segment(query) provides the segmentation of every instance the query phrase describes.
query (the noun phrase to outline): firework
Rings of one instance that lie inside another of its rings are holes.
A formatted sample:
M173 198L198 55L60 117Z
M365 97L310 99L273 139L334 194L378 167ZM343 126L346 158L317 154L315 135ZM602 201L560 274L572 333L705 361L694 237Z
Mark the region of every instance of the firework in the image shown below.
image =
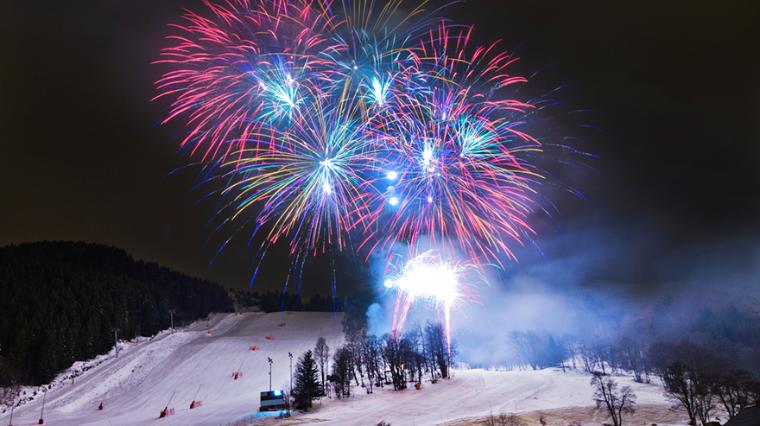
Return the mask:
M233 151L240 151L245 141L265 123L285 118L289 119L302 102L298 97L299 87L325 78L325 61L320 57L326 53L335 54L343 46L330 43L326 36L336 24L335 19L325 11L323 3L304 0L232 0L222 3L204 2L210 13L206 16L189 11L184 14L182 23L169 26L178 33L167 37L171 45L161 50L161 59L156 62L172 68L156 84L159 94L156 98L174 98L165 122L181 118L189 129L182 146L189 145L192 154L201 153L203 162L224 159Z
M403 267L399 273L392 275L385 279L384 286L388 289L395 290L397 294L393 315L392 333L397 334L403 329L410 307L416 302L421 301L428 302L441 311L444 317L444 324L449 350L451 349L451 309L458 302L467 299L472 283L466 283L465 274L473 268L469 263L456 263L446 260L437 250L429 250L410 259Z
M282 238L288 238L292 253L303 251L313 254L324 253L331 245L343 250L348 233L361 226L368 213L366 187L370 185L366 176L371 176L374 159L373 145L365 143L362 132L363 126L351 119L357 115L354 95L334 100L313 92L304 94L310 101L285 131L270 128L245 141L246 147L221 166L224 188L222 194L232 199L229 204L233 221L241 217L252 217L256 224L268 224L265 244L275 244Z
M258 264L272 244L288 243L294 264L302 264L308 256L345 250L356 239L355 251L370 256L389 252L398 242L418 249L423 239L433 250L412 258L387 284L398 292L394 330L401 329L410 305L417 300L429 300L444 310L449 335L449 309L463 298L462 272L514 257L511 247L534 234L528 222L542 177L528 160L542 149L538 141L522 130L525 118L535 107L514 97L514 88L527 80L509 71L516 58L493 44L477 47L471 42L472 28L446 25L421 5L402 14L402 0L380 2L317 0L230 0L206 3L208 14L186 12L157 62L170 68L157 83L158 98L172 100L165 122L181 119L188 129L182 144L222 184L218 192L224 201L219 213L221 224L235 223L237 229L247 229L260 238ZM460 257L469 259L466 268L446 260Z
M527 222L536 186L541 177L520 155L540 149L539 142L520 130L522 118L532 105L504 96L505 89L525 80L508 74L508 67L515 59L497 50L495 45L468 49L471 29L453 32L442 24L437 31L431 33L414 52L414 69L408 73L417 81L427 81L426 89L396 94L392 107L373 127L387 174L387 184L377 190L373 211L375 218L382 226L365 237L364 244L372 252L378 248L388 248L398 242L414 244L423 237L475 258L499 262L502 254L513 257L509 241L520 243L526 235L533 232Z

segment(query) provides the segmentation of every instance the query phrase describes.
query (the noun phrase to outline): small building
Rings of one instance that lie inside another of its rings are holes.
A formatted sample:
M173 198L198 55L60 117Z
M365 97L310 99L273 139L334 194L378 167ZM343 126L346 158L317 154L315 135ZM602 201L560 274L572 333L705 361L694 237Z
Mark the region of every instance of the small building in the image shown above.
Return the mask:
M287 409L288 405L287 398L283 390L272 390L270 391L264 391L260 393L260 411L265 411Z

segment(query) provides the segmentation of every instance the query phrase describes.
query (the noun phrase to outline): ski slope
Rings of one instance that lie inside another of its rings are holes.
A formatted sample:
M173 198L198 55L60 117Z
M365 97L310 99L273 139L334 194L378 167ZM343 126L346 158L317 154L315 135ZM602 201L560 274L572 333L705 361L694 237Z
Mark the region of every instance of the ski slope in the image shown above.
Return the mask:
M317 410L285 421L273 419L274 414L258 414L259 392L269 388L267 356L274 360L273 389L289 390L288 351L296 357L314 346L319 335L325 337L333 350L342 344L341 313L262 313L216 315L209 321L210 335L206 332L207 324L204 320L173 333L166 331L152 338L120 344L122 350L117 359L112 352L88 364L94 366L71 381L58 378L46 397L45 422L52 425L210 425L287 424L374 425L385 420L393 425L468 424L491 414L536 412L540 410L581 411L582 418L596 420L582 424L602 424L603 416L591 414L592 392L589 375L552 369L533 371L454 370L454 378L433 384L425 382L421 390L409 389L395 393L390 386L368 395L362 387L353 387L354 396L348 400L324 399L316 404ZM666 415L668 406L658 385L634 383L629 377L619 377L620 385L632 385L640 403L650 413L636 420L642 424L685 424L674 420L679 415ZM37 424L42 401L39 397L15 411L13 425ZM159 419L159 413L167 405L175 411L174 415ZM201 400L203 405L190 411L192 399ZM239 380L233 380L232 373L238 369L243 373ZM8 424L8 414L0 417L0 425ZM101 401L105 404L102 411L97 409ZM79 363L71 369L83 369ZM69 377L71 370L60 377Z
M64 381L47 393L45 405L45 423L52 425L140 425L148 424L171 425L224 425L243 419L256 417L259 404L259 392L269 389L268 356L274 360L272 383L275 389L289 390L289 351L296 357L314 346L319 336L324 336L331 348L339 346L342 341L341 314L325 313L283 313L266 314L254 313L221 315L214 318L208 335L205 320L173 333L164 331L151 340L123 345L118 358L112 356L72 381ZM18 408L14 415L14 425L37 424L43 399L37 398L32 402ZM159 420L159 413L167 405L175 410L174 415ZM190 411L190 404L194 398L202 401L202 406ZM243 374L239 380L232 380L232 373L239 369ZM0 418L0 424L8 424L8 414ZM251 344L258 346L256 351L250 351ZM97 409L102 400L105 410Z

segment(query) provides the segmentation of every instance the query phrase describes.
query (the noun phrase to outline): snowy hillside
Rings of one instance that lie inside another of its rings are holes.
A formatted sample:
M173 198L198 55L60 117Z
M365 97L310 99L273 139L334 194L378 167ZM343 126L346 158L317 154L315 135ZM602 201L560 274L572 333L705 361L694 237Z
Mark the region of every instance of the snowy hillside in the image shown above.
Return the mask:
M328 313L283 313L263 314L220 315L212 322L211 335L207 334L205 321L173 333L163 332L151 340L123 346L118 358L110 358L71 381L64 381L47 394L45 405L45 422L52 425L112 425L148 424L158 420L159 413L168 404L176 414L160 420L160 425L211 425L226 424L249 416L258 409L259 392L268 389L269 383L267 357L274 359L273 388L287 390L289 384L288 351L298 355L313 347L318 336L324 336L332 348L341 344L341 315ZM34 402L21 406L14 414L14 425L37 423L43 399L37 397ZM202 406L191 411L189 407L194 398L202 401ZM232 373L239 369L243 374L239 380L232 380ZM8 414L0 418L0 424L8 424ZM102 400L105 410L97 409ZM251 345L256 345L257 350L251 351Z
M210 320L210 334L206 332L207 322L200 322L174 333L164 332L152 339L123 344L118 359L111 354L86 365L95 365L74 379L58 380L46 398L44 419L50 425L121 425L144 424L171 425L242 425L263 422L275 424L283 422L257 413L260 391L268 389L268 356L274 360L273 388L287 390L289 385L288 351L298 356L315 345L317 337L324 336L332 349L342 342L340 313L290 313L219 315ZM396 393L389 387L368 395L360 386L353 389L354 397L347 401L324 399L316 404L317 410L291 421L337 425L374 425L383 420L395 425L470 424L491 414L508 413L526 413L526 419L538 418L538 412L565 425L569 423L566 419L584 418L583 424L598 424L605 419L591 411L592 401L589 375L550 369L539 371L507 371L455 370L453 379L433 384L425 383L421 390L410 389ZM680 424L680 414L667 413L667 405L659 386L633 383L630 378L620 377L619 382L633 386L642 408L641 424ZM16 410L13 424L34 424L39 417L42 400L38 398ZM159 420L159 413L167 405L175 411L174 415ZM203 405L190 411L192 399L201 400ZM84 366L79 364L60 377L66 377ZM231 374L239 369L243 373L240 379L234 381ZM8 414L0 418L0 424L8 424ZM97 410L102 400L105 409Z
M302 417L315 421L327 421L331 425L352 425L361 424L374 425L383 420L393 425L436 425L443 424L470 425L492 414L525 413L523 421L537 420L542 415L548 419L550 425L567 426L575 418L585 425L598 425L606 421L602 413L596 413L593 409L592 390L589 385L590 375L570 371L563 373L561 369L548 369L538 371L512 371L454 370L452 380L443 380L436 384L426 383L419 392L413 388L398 392L393 391L391 386L381 390L376 389L374 395L367 395L360 389L356 389L358 396L348 401L325 400L316 412ZM668 413L669 405L662 395L662 390L658 385L634 383L630 377L619 377L620 385L630 385L636 393L644 415L637 417L638 421L629 424L686 424L681 413ZM359 417L368 421L356 423ZM560 419L568 419L559 424Z

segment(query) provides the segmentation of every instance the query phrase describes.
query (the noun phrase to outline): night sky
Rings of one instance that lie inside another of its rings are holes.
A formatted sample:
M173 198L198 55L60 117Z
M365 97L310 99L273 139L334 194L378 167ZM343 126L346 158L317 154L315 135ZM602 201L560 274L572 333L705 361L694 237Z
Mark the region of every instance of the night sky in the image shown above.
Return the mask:
M760 228L760 7L756 1L698 2L531 1L474 0L451 7L445 15L476 25L480 42L499 39L522 58L514 70L533 77L525 92L537 96L561 85L567 87L553 96L562 102L546 135L550 142L571 144L596 155L596 159L569 159L574 166L558 175L585 194L585 199L549 192L560 212L550 219L535 218L542 258L562 255L562 250L593 253L610 246L603 265L591 273L597 281L656 282L683 278L660 264L688 253L751 245ZM0 200L0 245L41 240L80 240L122 247L134 256L236 287L247 286L253 253L240 243L231 245L210 265L220 241L206 225L214 210L214 202L202 201L203 190L191 190L198 177L192 170L169 174L187 160L177 149L183 130L179 124L159 126L167 105L148 101L156 94L152 85L163 70L148 63L157 58L169 22L176 21L183 7L199 9L197 0L165 0L157 1L8 2L0 28L5 47L0 72ZM275 254L258 286L279 289L288 260ZM326 274L316 265L305 281L305 291L328 289ZM338 267L353 268L347 260Z

